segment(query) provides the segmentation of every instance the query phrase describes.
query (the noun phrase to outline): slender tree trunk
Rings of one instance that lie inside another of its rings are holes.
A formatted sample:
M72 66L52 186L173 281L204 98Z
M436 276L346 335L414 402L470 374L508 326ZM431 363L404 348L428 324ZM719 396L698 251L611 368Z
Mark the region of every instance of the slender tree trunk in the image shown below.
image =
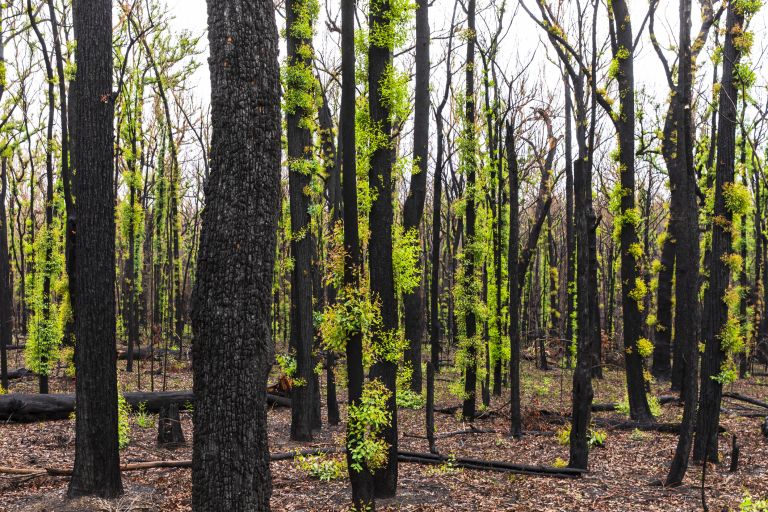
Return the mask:
M383 83L393 64L393 52L388 41L377 41L372 37L368 55L368 68L369 108L372 126L376 126L385 142L375 149L370 159L369 187L374 198L369 216L370 236L368 251L371 293L373 298L379 302L382 322L381 331L390 333L398 330L397 304L394 287L392 240L393 208L392 203L392 169L395 157L393 144L390 106L387 101ZM397 448L398 444L397 427L396 384L397 363L390 359L382 359L373 364L370 374L372 379L379 379L390 393L387 403L387 409L391 415L390 424L382 430L382 437L388 445L387 463L374 473L374 488L378 498L392 497L396 494L398 473L397 462ZM390 0L373 0L369 14L369 26L380 27L392 22L388 18L391 12ZM374 343L382 343L381 333L375 335Z
M476 189L475 120L476 116L475 107L474 74L476 38L475 26L476 0L468 0L467 9L467 41L465 90L465 117L464 136L467 149L463 156L467 174L466 195L466 231L464 243L465 262L463 287L467 293L474 287L476 260L475 236L476 228ZM462 416L467 419L474 418L476 407L476 390L477 382L476 367L477 349L475 345L476 327L476 315L474 309L475 297L468 297L467 301L471 304L465 312L465 336L467 341L464 392L465 397L462 408Z
M617 48L613 56L618 62L618 83L620 94L620 109L616 124L620 152L619 159L621 195L620 246L623 331L627 387L631 418L644 423L653 422L645 390L643 359L640 353L638 341L641 337L643 320L640 308L644 297L638 295L638 290L645 290L645 284L638 286L641 279L639 269L641 265L641 258L637 256L639 245L635 221L637 214L635 203L635 143L634 132L635 124L634 43L629 11L625 0L617 0L612 3L612 14L616 27L616 40Z
M573 109L569 78L566 73L564 77L565 89L565 141L566 207L565 217L566 233L566 288L565 333L565 355L566 367L570 368L572 364L572 346L574 342L573 319L576 290L575 275L575 253L576 249L574 235L574 190L572 148L572 123Z
M0 161L0 287L0 385L4 390L8 390L7 346L11 344L12 338L12 294L10 262L8 248L8 225L5 203L7 195L7 158L3 157Z
M731 251L732 235L730 231L734 213L726 206L724 189L732 184L734 179L737 88L734 77L735 70L740 61L741 53L734 40L740 33L744 24L744 13L737 4L728 4L723 59L722 79L719 96L719 110L715 188L715 197L712 227L712 238L709 263L710 278L704 308L702 335L705 345L701 366L701 385L694 451L694 459L698 461L709 460L714 462L718 460L717 440L722 392L722 383L714 379L720 372L726 356L719 336L728 319L728 306L724 300L724 295L730 284L730 269L723 260Z
M679 9L680 21L678 88L679 101L674 112L678 129L677 169L680 173L680 197L683 202L678 221L679 228L676 241L678 254L686 256L677 259L675 329L675 344L680 346L684 394L683 392L684 410L677 447L665 485L681 485L687 470L693 436L693 427L696 415L696 402L698 370L698 348L700 317L700 309L698 296L699 276L699 237L698 220L699 212L696 194L696 178L694 170L693 139L693 126L690 111L692 100L693 76L693 62L690 39L691 17L691 0L681 0Z
M515 148L514 133L514 128L511 124L507 124L505 141L509 174L510 200L510 214L508 258L508 270L510 303L509 310L510 324L509 328L510 350L510 400L511 406L510 421L510 435L517 437L522 436L522 425L520 395L520 328L519 324L520 312L520 301L519 256L519 183L517 156Z
M352 293L359 287L362 259L359 239L356 170L355 104L356 100L355 67L355 0L341 0L342 31L341 38L342 63L341 68L342 78L340 112L340 125L343 178L342 182L344 213L344 277L345 293ZM353 506L359 510L375 510L375 499L373 479L370 471L364 463L359 470L354 467L351 448L360 442L359 432L351 430L348 421L346 430L347 464L352 490ZM350 334L346 347L348 383L348 401L350 406L360 406L364 380L362 332L356 331Z
M405 202L403 216L403 230L418 229L422 219L426 194L428 162L429 156L429 124L430 96L429 92L430 64L430 32L428 12L429 8L429 0L416 0L415 96L414 101L414 158L419 171L411 176L409 193ZM423 288L419 286L411 292L404 295L405 336L409 343L404 359L412 368L411 390L418 393L422 391L421 350L424 334L424 319L422 314Z
M315 392L313 345L314 330L313 325L312 246L310 207L310 198L305 192L310 187L313 153L312 134L309 128L314 109L300 103L292 104L289 99L286 104L291 234L291 252L294 262L291 274L291 349L295 350L297 367L295 383L292 389L291 439L297 441L310 441L312 437L313 396ZM311 32L314 23L307 6L300 0L286 0L286 26L287 68L295 70L292 74L305 73L312 77ZM288 93L313 95L310 89L313 85L289 80L286 85ZM305 33L308 25L311 33Z

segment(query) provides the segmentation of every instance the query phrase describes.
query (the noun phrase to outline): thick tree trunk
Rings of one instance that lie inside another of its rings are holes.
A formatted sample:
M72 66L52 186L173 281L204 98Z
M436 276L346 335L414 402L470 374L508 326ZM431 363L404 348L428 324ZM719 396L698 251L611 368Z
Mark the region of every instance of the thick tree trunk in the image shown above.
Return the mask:
M274 350L270 329L273 272L280 191L279 186L281 154L280 87L278 62L278 37L273 3L264 1L208 0L211 89L211 172L206 187L206 205L203 209L197 275L193 297L193 367L195 396L192 483L192 507L199 511L228 511L268 510L271 490L265 402L266 382Z
M113 124L114 110L112 86L112 3L108 0L94 0L88 3L78 0L73 3L73 28L78 44L75 49L77 77L70 86L70 115L72 142L73 192L78 233L75 244L76 266L73 309L77 343L75 353L76 379L76 443L74 468L68 491L69 496L91 495L114 497L122 493L118 446L118 430L115 329L115 247L113 143Z

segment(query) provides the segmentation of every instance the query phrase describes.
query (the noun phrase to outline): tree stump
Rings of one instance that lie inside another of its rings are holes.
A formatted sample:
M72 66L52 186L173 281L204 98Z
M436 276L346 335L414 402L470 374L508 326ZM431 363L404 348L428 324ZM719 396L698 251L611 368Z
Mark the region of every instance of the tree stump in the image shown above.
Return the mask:
M163 448L175 448L186 444L181 425L178 404L174 402L175 403L165 404L160 408L158 426L157 446Z

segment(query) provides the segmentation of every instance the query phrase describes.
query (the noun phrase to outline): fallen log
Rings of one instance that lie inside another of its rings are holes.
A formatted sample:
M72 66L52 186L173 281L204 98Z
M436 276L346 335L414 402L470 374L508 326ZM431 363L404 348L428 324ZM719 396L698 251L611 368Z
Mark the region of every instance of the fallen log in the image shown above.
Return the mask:
M434 454L398 451L398 462L437 465L447 463L455 467L484 471L491 471L565 478L578 478L586 471L572 468L559 468L544 466L523 465L497 461L489 461L466 458L455 458ZM0 473L25 477L48 476L68 476L72 475L72 469L68 467L22 468L0 467ZM192 468L192 460L163 460L132 463L121 465L121 471L130 471L165 468ZM345 453L344 447L328 447L273 454L269 455L271 461L291 460L298 456L312 456L333 453Z
M577 478L587 471L571 468L560 468L545 466L537 466L516 464L498 461L490 461L457 457L455 458L437 454L432 454L398 451L398 461L403 462L409 462L425 464L443 464L448 463L456 467L468 469L514 473L544 476L553 476L565 478Z
M461 435L470 434L499 433L497 430L489 429L481 429L470 425L470 428L440 433L435 433L434 436L435 439L442 439ZM415 434L411 433L403 433L404 437L418 438L423 439L429 439L426 435Z
M180 354L178 350L161 348L152 350L147 347L143 347L140 349L133 349L133 360L144 360L149 359L152 357L159 357L165 355L166 353L170 356L176 357ZM117 353L119 360L126 360L128 356L128 349L120 348Z
M617 410L619 403L613 402L611 403L593 403L591 408L592 412L613 412ZM663 405L671 403L678 402L680 397L676 396L662 396L658 398L659 404Z
M724 392L722 397L730 398L734 400L742 401L748 403L768 409L768 403L748 396L733 392Z
M171 460L147 461L124 464L120 467L121 471L131 471L164 468L192 468L192 460L181 460ZM73 473L71 468L59 468L55 467L35 468L22 468L0 467L0 474L6 474L24 476L40 476L44 475L57 476L69 476ZM290 452L271 454L270 461L279 461L292 459L298 456L312 456L333 453L344 452L343 448L329 447L331 448L317 448Z
M18 368L20 369L13 370L8 372L8 379L10 380L34 376L35 374L29 370L25 368Z
M22 423L67 419L75 408L75 394L42 394L13 393L0 396L0 421L8 421ZM126 401L135 412L139 409L139 404L144 404L145 411L151 413L158 413L162 407L175 403L182 409L188 404L194 404L194 396L192 391L171 391L167 392L130 392L124 394ZM273 406L290 407L291 401L287 398L267 394L267 404Z
M679 434L680 430L680 423L661 423L657 422L649 423L644 423L631 420L618 420L598 417L592 419L592 423L598 427L620 430L629 430L654 431L662 433ZM548 422L560 424L566 424L570 422L570 417L568 416L546 410L540 410L539 413L543 420ZM719 426L718 432L723 433L728 432L723 426Z

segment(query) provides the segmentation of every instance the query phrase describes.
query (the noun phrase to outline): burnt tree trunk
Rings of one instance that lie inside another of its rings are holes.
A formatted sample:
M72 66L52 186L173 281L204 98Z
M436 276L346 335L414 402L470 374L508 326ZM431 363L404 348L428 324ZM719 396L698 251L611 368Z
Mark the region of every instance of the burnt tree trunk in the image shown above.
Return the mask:
M696 194L696 176L694 170L694 153L693 125L690 113L693 83L693 56L690 39L691 17L691 0L681 0L679 9L680 21L678 88L676 96L680 99L674 112L678 133L677 170L680 174L679 193L681 200L680 214L677 220L676 249L681 256L677 258L676 273L675 345L679 345L684 408L677 448L666 481L666 485L680 485L686 473L690 456L696 410L696 400L698 376L698 346L700 323L700 308L698 296L699 278L699 235L698 222L699 212Z
M397 301L395 294L392 251L393 197L392 169L395 157L390 107L383 84L386 74L393 63L393 50L387 41L381 41L371 38L368 53L368 68L369 108L372 125L377 127L384 142L374 149L370 159L369 187L374 198L369 215L370 234L369 247L369 265L371 296L380 303L382 333L392 333L398 329ZM381 381L390 393L387 402L387 409L391 416L390 423L382 431L381 436L388 445L388 455L386 464L374 472L374 485L376 497L383 498L395 496L398 476L397 461L397 448L398 444L397 427L396 382L397 364L391 357L377 360L371 368L370 377ZM371 4L369 15L369 25L377 30L389 23L391 9L390 0L374 0ZM373 343L382 343L382 336L381 332L375 334Z
M475 249L476 216L475 193L476 182L475 125L476 114L475 107L474 75L476 36L475 28L476 8L476 0L468 0L467 9L467 43L465 71L465 124L463 128L467 149L464 157L467 176L466 193L464 256L465 262L463 287L467 293L474 288L476 260ZM467 419L473 418L476 410L477 362L477 349L475 345L476 327L476 315L474 309L475 297L467 297L470 305L465 312L466 362L462 416Z
M88 3L78 0L73 3L73 29L78 44L75 49L77 76L70 86L70 110L73 178L72 187L78 231L74 249L76 260L73 310L75 333L77 341L74 358L76 369L76 442L74 467L68 490L68 496L94 495L109 498L122 494L118 445L117 383L116 379L115 246L113 143L114 108L112 86L112 2L108 0L94 0Z
M517 156L514 144L514 129L511 124L507 124L505 141L509 174L510 213L508 258L509 293L510 301L509 310L510 324L509 328L510 350L510 366L509 370L511 411L510 418L510 435L517 437L522 436L522 426L520 396L520 327L519 323L520 313L520 301L519 256L519 183Z
M717 427L719 422L722 393L722 383L714 379L721 371L726 356L720 339L720 334L728 319L728 306L724 300L724 295L730 284L730 269L723 259L731 252L733 212L726 205L724 189L733 184L735 161L735 133L737 122L736 110L738 91L734 76L741 57L741 52L735 40L744 25L744 13L738 5L730 3L728 7L722 62L723 66L719 100L717 151L715 182L715 196L713 216L711 249L709 253L709 285L705 297L702 331L705 348L701 364L701 385L694 451L694 460L718 462Z
M422 219L426 194L428 161L429 157L429 119L430 101L429 88L430 66L429 58L430 32L428 13L429 7L429 0L416 0L415 96L414 101L414 159L419 171L411 175L409 193L405 202L403 214L403 227L405 231L413 229L418 230ZM423 299L423 288L420 284L412 292L404 294L403 303L406 339L409 343L403 360L412 366L411 390L420 394L422 389L421 350L424 332Z
M615 24L616 42L614 57L618 63L618 74L617 78L620 94L620 109L615 122L618 137L619 155L620 192L621 196L620 245L623 332L628 400L630 408L630 417L634 420L642 422L652 422L653 418L649 407L645 389L643 359L639 351L638 342L642 335L643 320L640 308L643 297L637 295L638 283L641 279L639 269L642 260L636 255L639 242L635 221L637 213L635 202L635 99L634 68L634 43L629 11L625 0L615 0L612 4L612 16Z
M195 510L268 510L271 490L265 402L266 382L274 350L270 329L273 272L280 193L281 129L278 39L273 3L264 1L208 0L209 65L211 78L211 172L205 188L206 206L202 213L199 256L192 311L194 391L195 395L192 482L192 505Z
M7 193L7 158L3 157L0 163L0 387L7 391L9 384L7 361L7 348L12 340L12 290L10 276L10 262L8 248L8 225L5 204Z
M344 279L345 293L353 293L359 286L362 261L359 235L357 197L355 117L356 104L355 65L355 0L341 0L341 20L342 24L341 45L341 71L342 77L340 111L340 132L343 178L342 182L344 229ZM359 470L355 469L350 448L361 441L357 433L351 430L348 421L346 430L347 463L352 491L353 506L357 509L375 510L375 498L372 475L366 465L362 464ZM364 381L362 333L358 330L350 334L346 347L348 383L348 401L350 406L360 404Z
M291 391L292 407L290 438L296 441L310 441L312 437L313 396L315 392L314 358L312 353L314 332L313 323L312 244L310 212L310 198L306 192L310 187L313 152L312 136L308 119L312 119L314 109L298 101L286 103L286 114L290 207L291 248L294 264L291 274L290 333L290 347L295 353L297 367L295 383ZM311 47L311 34L305 33L307 23L311 29L312 21L307 13L307 6L300 0L286 0L286 28L287 66L312 76ZM307 85L298 81L286 83L287 93L303 94Z

